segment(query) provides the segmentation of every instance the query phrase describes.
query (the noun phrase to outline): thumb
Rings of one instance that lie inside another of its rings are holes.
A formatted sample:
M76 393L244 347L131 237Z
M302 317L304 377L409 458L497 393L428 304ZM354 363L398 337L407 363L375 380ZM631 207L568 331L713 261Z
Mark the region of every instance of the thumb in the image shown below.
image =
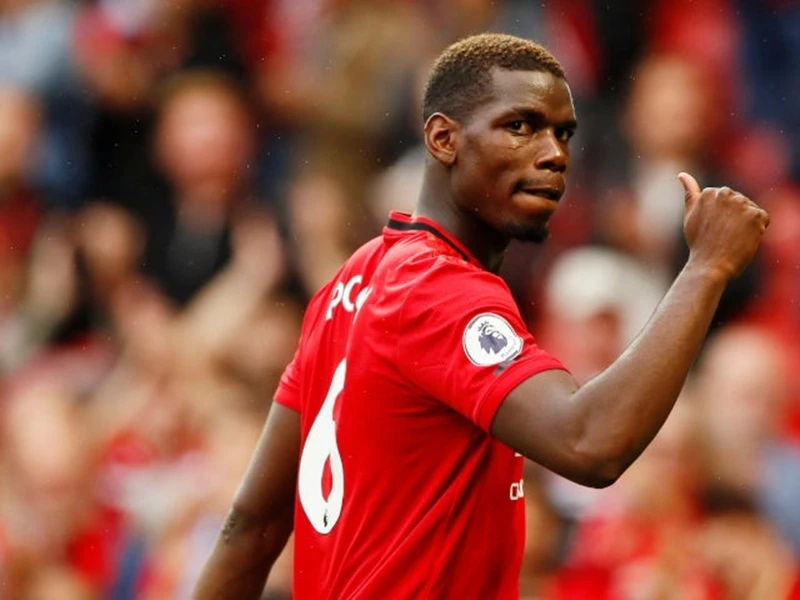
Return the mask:
M685 172L682 172L677 175L683 185L685 192L685 200L688 204L693 198L701 193L701 190L695 178L691 175Z

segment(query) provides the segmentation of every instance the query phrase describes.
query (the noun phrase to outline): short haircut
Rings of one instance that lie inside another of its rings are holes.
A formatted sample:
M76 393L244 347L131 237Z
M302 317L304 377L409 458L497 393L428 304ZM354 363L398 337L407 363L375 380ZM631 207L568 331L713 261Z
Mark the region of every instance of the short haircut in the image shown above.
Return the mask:
M449 46L436 60L426 86L423 101L423 119L427 120L432 113L440 112L459 121L467 120L475 110L491 98L491 71L494 67L499 69L548 72L561 79L565 79L565 73L559 61L544 47L532 41L506 34L480 34L465 38Z

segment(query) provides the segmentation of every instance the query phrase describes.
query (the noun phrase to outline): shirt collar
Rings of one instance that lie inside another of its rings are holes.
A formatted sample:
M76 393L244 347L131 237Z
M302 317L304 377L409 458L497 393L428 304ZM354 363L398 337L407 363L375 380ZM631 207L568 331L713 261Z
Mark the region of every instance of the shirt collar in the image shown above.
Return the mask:
M443 241L457 252L464 260L482 268L481 263L471 254L467 248L448 231L438 223L428 218L421 216L413 216L407 213L396 211L391 211L386 225L383 231L427 231Z

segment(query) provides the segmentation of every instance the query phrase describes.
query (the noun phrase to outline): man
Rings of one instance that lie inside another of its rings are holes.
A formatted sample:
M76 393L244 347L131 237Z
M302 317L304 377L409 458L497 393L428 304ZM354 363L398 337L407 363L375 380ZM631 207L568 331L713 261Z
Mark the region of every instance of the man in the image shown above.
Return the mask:
M479 35L449 46L434 66L424 98L425 142L430 155L415 215L392 214L382 236L361 247L309 304L297 353L284 374L258 448L197 589L197 598L257 598L274 559L295 528L294 597L299 598L515 598L523 543L523 455L579 483L600 487L614 482L655 436L671 409L703 339L725 284L750 261L768 224L768 215L745 197L726 188L701 190L691 175L679 175L686 189L685 233L691 256L646 328L613 365L581 389L559 361L540 350L526 330L504 282L495 275L511 238L542 242L547 236L549 219L563 193L576 121L570 91L559 63L541 46L506 35Z

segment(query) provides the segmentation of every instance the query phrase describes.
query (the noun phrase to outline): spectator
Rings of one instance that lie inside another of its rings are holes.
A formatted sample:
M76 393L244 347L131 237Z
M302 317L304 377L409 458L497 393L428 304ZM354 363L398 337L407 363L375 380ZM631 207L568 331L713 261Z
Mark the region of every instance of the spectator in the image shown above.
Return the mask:
M0 315L11 309L18 300L23 288L23 275L43 209L43 203L32 179L35 151L40 132L40 115L36 98L20 89L0 86L0 286L5 292L0 309Z
M796 499L800 491L800 448L788 442L782 435L782 426L787 414L788 385L787 357L778 340L758 329L743 327L729 327L711 340L700 363L697 382L697 399L702 416L703 450L704 463L711 492L741 495L781 534L797 556L800 556L800 521L796 507Z
M58 573L60 568L64 570L59 584L47 583L57 587L90 590L99 597L113 584L127 537L124 516L103 503L95 485L96 447L86 441L82 410L62 380L47 380L40 371L34 379L18 382L3 408L4 456L4 480L0 517L0 525L7 541L12 594L33 587L38 589L46 583L40 570Z
M74 3L61 0L8 0L0 4L0 85L15 86L37 97L41 106L43 128L37 141L38 149L35 166L35 184L47 194L46 201L56 206L76 207L87 189L89 170L87 149L84 143L90 116L84 92L80 85L71 49L75 15Z
M255 206L250 190L254 124L250 107L237 84L220 74L195 72L178 77L165 89L161 100L153 150L156 161L166 180L166 185L155 192L132 198L131 206L142 220L147 236L144 259L145 270L178 305L186 304L231 258L231 228L236 219L245 218L245 208Z
M690 397L680 399L665 425L637 463L623 476L618 484L600 496L594 506L578 525L562 572L555 574L553 598L711 598L712 582L710 574L699 561L694 541L695 531L701 517L696 508L699 468L696 456L695 412Z

